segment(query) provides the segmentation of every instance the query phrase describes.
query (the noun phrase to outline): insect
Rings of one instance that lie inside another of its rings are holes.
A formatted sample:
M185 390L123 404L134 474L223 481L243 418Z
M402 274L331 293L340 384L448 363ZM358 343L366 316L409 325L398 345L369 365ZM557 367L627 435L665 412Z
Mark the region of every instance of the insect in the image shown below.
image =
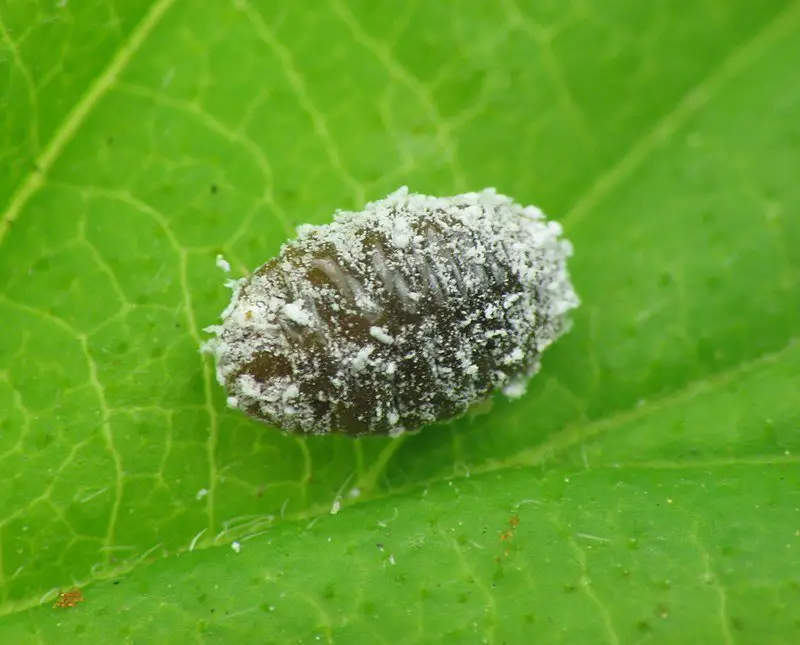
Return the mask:
M513 398L524 393L527 381L539 370L541 353L569 327L568 313L580 304L565 266L573 250L558 225L533 206L523 207L492 189L448 197L425 196L402 189L367 205L362 212L337 211L331 224L298 226L298 235L248 278L229 282L234 294L219 323L205 330L215 335L203 348L215 357L217 381L227 389L229 405L285 431L305 434L396 435L457 416L499 390Z

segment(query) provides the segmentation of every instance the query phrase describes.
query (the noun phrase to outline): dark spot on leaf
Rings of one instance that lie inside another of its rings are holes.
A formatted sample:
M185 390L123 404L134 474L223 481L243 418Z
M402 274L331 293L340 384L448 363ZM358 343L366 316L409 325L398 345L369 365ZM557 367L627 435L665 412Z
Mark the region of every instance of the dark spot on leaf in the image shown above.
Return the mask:
M210 187L210 190L211 194L217 194L218 192L218 186L214 184L213 183Z
M37 433L34 437L34 446L39 450L43 450L53 443L54 438L52 434L45 432L41 433Z
M717 362L717 347L708 337L701 337L697 343L696 353L699 364L700 363L707 366L714 366Z
M40 259L33 265L32 270L37 273L42 272L46 272L51 268L52 264L52 256L45 256Z
M656 616L662 619L666 619L669 615L669 611L668 607L664 604L659 604L655 607L654 612Z

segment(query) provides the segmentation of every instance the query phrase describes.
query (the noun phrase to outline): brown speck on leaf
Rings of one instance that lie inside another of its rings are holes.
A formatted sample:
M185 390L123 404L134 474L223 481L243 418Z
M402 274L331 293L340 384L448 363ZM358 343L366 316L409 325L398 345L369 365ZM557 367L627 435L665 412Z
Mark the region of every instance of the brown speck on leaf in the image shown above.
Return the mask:
M71 608L76 606L77 604L85 601L82 591L78 588L73 588L65 592L60 592L53 606L55 608Z
M508 541L512 539L515 531L520 522L519 518L515 513L508 521L508 526L509 528L501 532L500 537L501 541Z
M510 542L513 538L516 529L519 524L519 519L518 515L514 514L508 521L508 529L503 530L500 534L500 540L506 542ZM507 557L511 551L507 548L503 551L503 557Z

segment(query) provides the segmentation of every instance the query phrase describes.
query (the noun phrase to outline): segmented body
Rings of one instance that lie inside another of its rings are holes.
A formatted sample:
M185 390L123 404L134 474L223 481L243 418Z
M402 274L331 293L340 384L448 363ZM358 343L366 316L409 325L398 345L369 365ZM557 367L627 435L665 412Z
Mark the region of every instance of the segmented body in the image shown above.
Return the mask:
M331 225L300 227L298 236L249 278L236 283L234 297L207 348L217 356L217 378L228 390L230 404L284 430L302 433L395 434L458 415L499 388L513 396L523 392L526 381L538 370L540 355L567 328L567 312L579 304L566 271L566 260L572 251L555 222L547 222L537 208L523 208L491 190L445 198L411 194L403 189L357 213L339 212Z

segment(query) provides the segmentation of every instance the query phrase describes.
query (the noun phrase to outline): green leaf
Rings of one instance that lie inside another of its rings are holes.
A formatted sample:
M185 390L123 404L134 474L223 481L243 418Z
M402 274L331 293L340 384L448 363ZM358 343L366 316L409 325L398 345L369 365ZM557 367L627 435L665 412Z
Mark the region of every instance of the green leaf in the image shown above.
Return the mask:
M288 2L169 0L0 2L0 637L1 642L177 643L326 642L797 643L800 636L800 205L800 4L795 0L692 2L466 0L462 3L343 0ZM583 302L570 333L545 354L543 369L521 401L495 400L492 411L397 439L292 438L227 409L210 361L197 350L230 296L213 261L222 252L239 276L272 256L300 222L327 222L335 208L356 208L401 186L439 195L492 186L561 220L577 251L570 267ZM86 601L54 609L58 592L79 586Z

